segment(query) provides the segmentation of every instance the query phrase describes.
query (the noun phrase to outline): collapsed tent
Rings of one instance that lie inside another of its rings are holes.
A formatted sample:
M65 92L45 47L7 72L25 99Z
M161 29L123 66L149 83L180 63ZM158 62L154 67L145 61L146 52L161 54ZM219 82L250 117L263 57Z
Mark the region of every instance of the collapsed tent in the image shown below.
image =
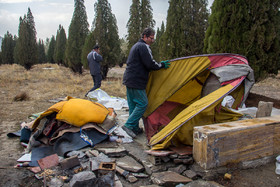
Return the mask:
M30 130L32 131L32 135L25 140L28 145L26 151L31 152L32 150L30 166L38 166L37 160L53 154L66 157L69 152L78 150L89 146L93 146L109 138L109 136L115 125L116 112L111 108L107 108L98 103L83 99L73 98L69 96L66 99L55 104L39 115L35 120L30 123Z
M253 71L250 67L246 58L237 54L227 54L212 54L192 56L170 60L171 64L170 69L155 71L150 74L150 78L146 90L149 102L148 106L143 118L146 134L152 149L163 149L171 146L188 145L192 145L193 137L193 127L229 121L237 120L243 115L229 109L228 107L222 105L222 100L229 95L232 101L230 108L236 109L244 104L250 90L254 83L254 78Z

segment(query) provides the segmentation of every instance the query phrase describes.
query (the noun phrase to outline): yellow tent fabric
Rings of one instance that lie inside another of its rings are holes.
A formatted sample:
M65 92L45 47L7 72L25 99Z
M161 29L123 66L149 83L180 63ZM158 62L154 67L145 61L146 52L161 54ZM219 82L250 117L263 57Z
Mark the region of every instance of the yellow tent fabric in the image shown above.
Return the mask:
M57 119L78 127L85 125L87 123L92 122L99 123L103 123L109 113L109 110L104 106L98 103L93 102L88 100L80 99L69 97L68 96L66 101L61 101L53 105L39 116L34 122L32 128L33 129L35 129L39 124L41 119L55 112L57 112L56 119Z
M234 87L229 84L217 90L195 102L185 109L179 114L166 126L159 132L152 137L149 143L152 147L152 149L162 149L166 148L172 144L176 146L180 144L192 145L192 135L194 126L210 124L214 122L215 112L215 108L221 101L225 95L232 91L233 91ZM227 120L232 120L233 118L237 119L243 115L234 112L230 112L230 114L228 114L231 118Z
M144 122L146 134L152 149L163 149L172 145L177 146L181 144L192 145L193 141L193 127L203 125L236 120L243 115L224 108L221 104L225 96L229 95L233 97L234 101L232 108L236 109L244 103L254 82L253 70L249 66L246 58L237 54L224 53L222 54L209 54L185 57L171 60L170 68L151 72L146 91L149 101L146 112L144 114ZM164 121L159 119L164 117Z
M146 117L148 116L158 107L166 100L184 85L188 83L194 77L202 72L209 67L211 62L207 56L202 57L196 57L189 59L185 59L170 61L171 65L170 68L152 72L150 75L149 81L147 85L146 91L149 101L154 101L148 103L147 109L143 116ZM188 72L184 71L188 68ZM188 61L188 63L184 62Z
M93 102L88 100L80 99L71 99L66 103L64 104L62 108L58 113L56 116L56 119L59 120L66 122L72 125L80 127L81 126L85 124L90 122L101 123L104 121L109 112L109 110L101 104Z
M34 122L31 128L33 129L37 128L42 118L44 118L44 117L49 115L55 112L59 112L62 109L63 105L68 101L61 101L53 105L40 115Z

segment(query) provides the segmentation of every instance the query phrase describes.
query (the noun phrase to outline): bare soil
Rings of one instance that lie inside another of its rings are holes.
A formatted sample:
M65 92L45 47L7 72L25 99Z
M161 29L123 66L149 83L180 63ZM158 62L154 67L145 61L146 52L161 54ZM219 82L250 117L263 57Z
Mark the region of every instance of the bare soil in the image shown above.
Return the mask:
M67 96L69 95L74 97L83 98L85 94L93 85L91 77L87 70L81 75L74 74L66 68L50 64L41 65L35 66L28 72L21 67L16 65L0 65L0 149L0 186L43 186L42 182L36 179L33 173L25 168L13 168L17 164L16 160L22 155L24 148L20 145L19 138L8 138L6 133L18 131L21 123L28 120L28 116L45 110L54 104L50 100ZM275 164L274 162L258 168L245 170L234 170L232 173L232 180L224 180L222 175L216 181L221 184L229 187L252 186L279 186L280 182L280 176L275 174ZM280 109L279 93L280 95L280 75L276 76L270 77L260 82L255 84L246 102L247 107L253 106L257 107L259 101L273 101L275 107ZM121 84L121 79L124 69L118 67L110 70L108 74L109 78L103 81L101 89L114 96L125 97L125 89Z

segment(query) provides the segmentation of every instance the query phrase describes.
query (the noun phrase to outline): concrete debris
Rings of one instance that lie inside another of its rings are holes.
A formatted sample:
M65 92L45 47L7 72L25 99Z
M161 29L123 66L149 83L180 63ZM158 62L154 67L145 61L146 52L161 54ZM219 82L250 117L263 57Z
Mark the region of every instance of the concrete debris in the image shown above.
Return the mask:
M131 175L128 175L127 179L130 183L134 183L138 181L138 180L135 176Z
M165 156L160 159L165 163L169 162L171 159L167 156Z
M51 179L48 185L50 187L59 187L63 186L64 183L63 180L55 177Z
M156 156L167 156L171 154L174 154L174 151L169 151L155 150L146 150L145 152L151 155Z
M223 187L223 186L213 181L195 180L197 181L193 181L185 185L179 187Z
M95 182L96 176L93 172L89 171L84 171L79 173L78 173L74 175L70 182L70 187L77 187L81 186L85 187L89 187L93 186L94 182Z
M132 175L138 178L145 178L149 177L149 175L142 173L129 173Z
M166 186L171 186L176 185L182 183L182 184L186 184L192 181L192 180L186 177L174 172L170 171L166 171L166 172L153 173L151 177L151 180L156 184Z
M272 108L274 103L273 102L269 102L259 101L258 106L257 113L256 111L256 116L257 118L262 117L266 117L271 116Z
M183 146L174 147L170 147L170 149L179 155L192 155L193 151L193 150L192 146L187 146L181 145Z
M93 171L97 171L99 168L99 163L95 160L90 160L90 170Z
M152 155L148 155L148 158L150 162L154 165L160 165L161 163L161 157Z
M187 166L186 165L182 165L182 164L178 166L173 168L169 168L168 171L177 172L175 173L182 174L187 168Z
M221 167L209 170L206 170L200 166L196 163L192 164L190 168L192 171L196 172L198 176L205 180L212 180L216 178L220 175L224 175L224 173L227 173L229 169L225 167Z
M148 161L143 160L142 163L144 166L145 170L148 175L151 175L152 173L152 169L154 165L150 162Z
M117 166L116 167L116 171L121 175L126 178L128 177L129 173L129 172Z
M89 150L89 154L90 152L93 156L97 157L99 154L100 153L96 150ZM90 155L90 157L91 157L91 156Z
M182 175L187 177L193 180L197 179L198 177L197 173L191 170L187 170L183 172Z
M114 187L123 187L123 186L120 180L116 174L115 176L115 180Z
M125 170L137 173L138 172L140 172L144 170L144 167L131 157L130 156L126 156L121 158L115 162L118 164L116 165L124 169Z
M182 158L176 158L172 161L174 161L174 163L179 164L183 164L181 163L188 165L193 164L193 159L191 156L190 158L186 158L180 159Z
M67 157L71 157L76 156L80 159L84 157L85 156L87 155L82 151L72 151L68 153L67 152Z
M80 164L80 162L77 155L75 156L73 156L69 158L64 159L61 163L60 161L60 164L63 170L67 169L77 166L81 165Z
M127 151L126 150L123 146L120 146L116 148L97 148L98 151L102 152L110 157L121 157L127 155Z

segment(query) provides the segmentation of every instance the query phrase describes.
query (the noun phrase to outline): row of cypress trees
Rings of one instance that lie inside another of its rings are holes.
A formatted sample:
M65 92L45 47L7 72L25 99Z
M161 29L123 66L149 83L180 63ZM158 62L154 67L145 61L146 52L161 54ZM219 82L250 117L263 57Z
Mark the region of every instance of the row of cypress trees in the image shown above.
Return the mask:
M208 0L169 0L169 4L166 27L162 21L161 28L157 28L156 37L156 42L151 46L153 51L154 58L158 61L192 55L207 53L237 53L246 56L255 72L255 76L257 80L271 73L276 74L280 68L279 42L280 40L280 4L279 0L264 0L260 1L254 0L241 0L237 1L225 0L215 0L211 8L211 14L207 8ZM40 56L42 49L36 51L36 47L30 47L27 51L25 46L44 46L42 40L36 45L36 33L34 19L30 10L24 18L20 18L19 33L19 37L14 37L7 32L3 40L2 51L2 63L12 62L8 52L3 49L3 45L10 46L15 48L13 55L14 62L21 64L27 69L30 69L35 62L40 62L48 60L49 62L62 64L69 67L75 72L82 73L82 67L87 68L87 63L86 56L95 44L99 44L104 58L102 66L103 76L106 77L109 68L115 65L124 63L129 50L134 43L139 39L141 33L145 27L154 27L155 23L153 19L153 10L150 4L150 0L132 0L129 12L129 19L127 23L128 32L125 39L119 39L116 19L107 0L98 0L95 4L94 9L95 15L91 29L90 31L84 4L84 0L75 0L75 7L68 34L68 40L62 26L59 26L56 37L52 36L51 40L47 40L45 45L48 49L46 57ZM5 39L12 42L8 45L6 45Z

